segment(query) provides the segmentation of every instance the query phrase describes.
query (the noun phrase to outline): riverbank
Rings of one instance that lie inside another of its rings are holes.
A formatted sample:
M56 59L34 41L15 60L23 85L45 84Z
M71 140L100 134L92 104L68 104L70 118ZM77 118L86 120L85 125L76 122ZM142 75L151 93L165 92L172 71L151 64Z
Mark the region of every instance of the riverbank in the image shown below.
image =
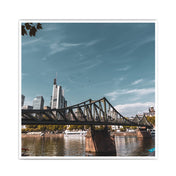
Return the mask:
M39 134L26 134L22 133L21 136L22 138L29 137L60 137L64 135L63 133L53 134L47 133L42 136Z
M28 134L22 133L21 136L22 138L29 137L57 137L65 135L63 133L53 134L49 133L45 133L45 134L41 136L40 134ZM136 136L136 132L112 132L111 135L114 136Z

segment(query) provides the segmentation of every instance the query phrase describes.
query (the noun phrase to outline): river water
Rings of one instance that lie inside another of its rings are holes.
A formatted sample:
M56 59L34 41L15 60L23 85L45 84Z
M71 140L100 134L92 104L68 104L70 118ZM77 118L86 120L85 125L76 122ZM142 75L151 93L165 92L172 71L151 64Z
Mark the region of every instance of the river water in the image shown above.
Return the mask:
M75 136L77 135L72 136L58 135L60 136L40 137L26 137L22 138L22 148L26 148L28 149L25 157L30 156L48 156L46 157L55 156L95 156L95 154L85 152L85 137L83 136ZM116 156L150 156L151 152L147 151L150 149L155 147L155 138L143 138L145 139L135 137L133 136L115 136L116 150Z

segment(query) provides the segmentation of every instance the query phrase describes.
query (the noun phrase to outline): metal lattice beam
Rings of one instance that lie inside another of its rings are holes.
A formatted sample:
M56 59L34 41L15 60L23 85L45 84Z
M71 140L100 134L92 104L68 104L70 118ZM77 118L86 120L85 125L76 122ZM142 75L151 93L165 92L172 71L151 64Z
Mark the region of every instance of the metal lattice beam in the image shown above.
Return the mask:
M67 125L71 124L92 125L113 125L142 126L151 127L152 125L147 121L146 117L141 118L140 120L137 116L132 121L127 118L126 118L115 109L108 100L104 97L104 98L97 100L94 101L90 99L86 101L79 103L75 105L60 109L38 110L28 110L22 109L22 124L54 124ZM45 117L46 115L47 119ZM57 118L60 117L62 118Z

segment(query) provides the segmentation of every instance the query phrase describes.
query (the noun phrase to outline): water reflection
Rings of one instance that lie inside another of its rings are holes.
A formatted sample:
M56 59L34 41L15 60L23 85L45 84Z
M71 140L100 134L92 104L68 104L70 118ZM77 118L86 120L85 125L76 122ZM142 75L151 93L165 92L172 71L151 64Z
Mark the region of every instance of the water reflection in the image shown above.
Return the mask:
M64 149L64 156L85 156L85 137L81 136L77 135L79 136L75 136L69 135L71 136L64 136L64 140L65 144Z
M144 138L131 137L127 136L123 137L116 136L115 140L116 144L116 148L117 156L147 156L151 153L148 150L155 147L155 142L154 138Z
M31 156L58 156L62 153L64 153L64 138L60 137L26 137L22 139L22 147L24 148L28 148L29 150L28 154Z
M69 136L59 135L61 136L43 137L26 137L22 138L22 146L23 148L27 148L29 149L28 154L30 156L96 156L107 156L104 154L100 154L86 153L85 150L85 137L83 136ZM146 138L144 139L135 137L125 136L121 137L116 135L115 139L116 147L116 155L119 156L149 156L150 152L148 150L155 147L155 142L154 138ZM111 157L111 154L107 155Z

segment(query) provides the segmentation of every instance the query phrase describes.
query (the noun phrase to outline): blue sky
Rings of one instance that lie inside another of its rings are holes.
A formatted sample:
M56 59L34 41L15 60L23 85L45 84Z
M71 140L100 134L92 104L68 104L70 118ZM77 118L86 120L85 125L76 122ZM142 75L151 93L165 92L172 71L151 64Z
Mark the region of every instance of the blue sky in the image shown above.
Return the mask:
M36 37L22 36L22 92L25 96L25 105L32 105L33 99L37 96L43 96L45 101L45 105L49 105L50 98L52 93L53 80L56 76L57 71L57 84L62 86L65 93L65 97L70 105L89 99L98 99L105 96L124 116L133 116L138 113L147 112L149 106L154 106L155 100L155 23L42 23L43 29L37 32Z

